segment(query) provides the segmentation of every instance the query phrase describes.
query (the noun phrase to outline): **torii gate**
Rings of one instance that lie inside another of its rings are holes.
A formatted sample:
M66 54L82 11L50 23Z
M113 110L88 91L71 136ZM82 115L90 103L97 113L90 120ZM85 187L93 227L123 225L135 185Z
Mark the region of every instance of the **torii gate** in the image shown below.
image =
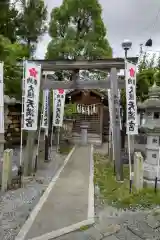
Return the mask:
M125 88L125 81L117 77L117 71L125 68L125 63L123 58L111 58L113 59L93 60L79 60L75 61L69 60L62 60L57 61L47 60L30 60L38 63L36 64L41 64L42 72L47 71L47 72L51 71L62 70L71 70L75 73L72 81L54 81L50 79L42 79L41 84L41 89L59 89L57 88L66 89L96 89L100 88L107 89L111 89L112 103L113 112L112 110L113 131L113 135L114 149L116 149L114 158L115 160L115 164L116 176L119 181L123 180L123 164L121 156L121 146L120 123L119 108L118 93L118 89ZM90 70L92 69L101 70L110 72L110 76L105 80L101 80L83 81L78 79L78 74L79 70ZM137 57L133 58L128 58L128 60L137 63L138 59Z

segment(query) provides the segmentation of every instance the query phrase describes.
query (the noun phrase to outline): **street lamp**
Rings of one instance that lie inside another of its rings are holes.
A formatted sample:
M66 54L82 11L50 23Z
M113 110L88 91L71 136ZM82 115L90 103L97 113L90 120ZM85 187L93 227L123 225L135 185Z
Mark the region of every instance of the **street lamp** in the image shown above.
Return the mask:
M122 123L121 138L121 148L124 149L125 147L125 135L126 131L125 122L126 118L125 120L125 115L122 109L121 115ZM126 39L126 41L125 39L122 43L122 48L124 49L125 55L125 60L127 57L128 49L129 51L132 46L132 42L131 41ZM124 70L124 74L126 74L125 72Z
M131 41L126 39L126 41L125 39L122 43L122 48L124 49L125 53L125 58L127 58L127 55L128 51L132 46L132 42Z

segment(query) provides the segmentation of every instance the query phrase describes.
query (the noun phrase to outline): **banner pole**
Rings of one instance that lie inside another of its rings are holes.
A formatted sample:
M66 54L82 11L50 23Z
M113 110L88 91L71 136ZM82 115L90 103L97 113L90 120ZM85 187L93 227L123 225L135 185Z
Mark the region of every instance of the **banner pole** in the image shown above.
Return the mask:
M25 57L23 60L23 69L22 84L22 102L21 109L22 107L21 112L21 126L20 141L20 164L18 170L19 182L20 188L22 184L22 180L23 170L22 163L23 147L23 129L24 113L24 98L25 92L24 94L25 88Z
M160 159L160 148L159 146L159 151L157 165L157 171L155 179L155 193L157 193L157 189L158 181L159 173L160 161L159 163Z
M40 120L40 124L38 132L38 140L36 152L35 161L34 172L36 173L37 172L38 162L39 147L40 143L41 128L43 116L43 111L44 105L42 105L41 114Z
M52 114L52 124L51 137L51 145L50 143L51 147L51 152L52 154L53 144L53 130L54 128L53 121L54 107L54 89L52 92L53 99L52 104L53 104L52 111L53 111Z

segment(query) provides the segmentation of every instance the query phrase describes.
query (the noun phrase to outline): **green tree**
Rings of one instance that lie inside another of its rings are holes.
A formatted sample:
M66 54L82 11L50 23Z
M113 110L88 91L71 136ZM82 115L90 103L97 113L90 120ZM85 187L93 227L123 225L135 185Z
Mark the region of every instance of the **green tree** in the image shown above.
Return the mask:
M11 43L11 41L7 38L3 37L5 36L0 35L0 61L4 61L4 76L5 90L5 94L9 95L18 99L22 98L21 97L21 85L22 73L22 69L21 67L17 65L17 60L22 60L24 56L25 56L29 55L28 50L25 45L20 44L16 43Z
M17 60L21 60L25 57L26 59L32 56L35 49L40 36L44 34L46 30L47 10L42 0L31 0L27 1L23 0L15 1L21 4L21 11L17 12L14 2L13 0L12 3L8 0L3 0L0 4L0 60L4 62L4 74L5 90L5 94L16 97L17 99L21 99L21 88L22 72L22 68L17 64Z
M46 56L47 59L69 59L73 60L80 59L91 59L91 60L110 57L112 56L112 50L106 36L106 30L101 16L102 12L101 6L97 0L63 0L62 5L53 9L51 13L51 18L49 26L49 33L52 39L48 46ZM59 80L63 79L62 73L56 73Z
M17 10L13 1L7 0L1 0L0 3L0 34L9 39L13 44L17 39L17 28L19 25L19 21L18 10Z
M154 74L157 72L159 72L159 59L158 62L155 58L155 54L150 58L145 52L144 55L140 59L138 67L137 80L137 98L139 101L143 101L148 97L148 93L149 87L153 85L155 79L154 78ZM157 75L156 81L157 85L160 85L160 77L158 78L159 75Z
M34 54L33 53L36 48L36 46L40 37L47 31L47 26L46 22L47 18L47 9L45 5L43 0L31 0L25 1L27 0L21 0L21 10L19 14L20 24L17 34L18 34L20 40L22 40L27 45L30 50L31 53Z

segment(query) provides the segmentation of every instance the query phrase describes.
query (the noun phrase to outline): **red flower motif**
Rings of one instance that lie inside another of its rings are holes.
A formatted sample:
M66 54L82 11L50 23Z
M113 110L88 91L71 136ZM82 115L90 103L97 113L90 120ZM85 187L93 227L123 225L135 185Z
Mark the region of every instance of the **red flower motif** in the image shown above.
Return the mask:
M29 69L30 76L36 78L38 72L37 72L35 68L30 68L32 69Z
M130 77L134 77L135 75L135 70L132 68L129 69L130 75Z
M64 89L58 89L59 94L63 94L64 93Z

